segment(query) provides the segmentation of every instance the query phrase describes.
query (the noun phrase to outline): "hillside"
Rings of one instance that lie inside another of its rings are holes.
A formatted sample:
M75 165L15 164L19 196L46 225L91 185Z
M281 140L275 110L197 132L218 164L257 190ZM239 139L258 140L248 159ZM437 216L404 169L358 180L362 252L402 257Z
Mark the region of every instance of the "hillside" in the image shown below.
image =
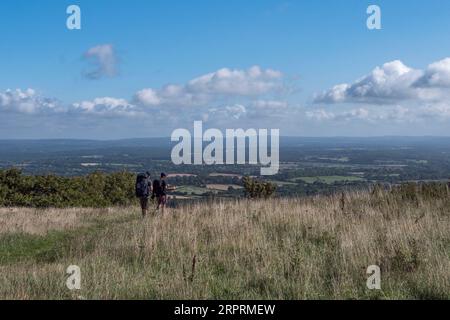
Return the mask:
M37 209L3 208L0 212L0 298L29 299L207 299L211 298L224 299L351 299L450 298L450 197L396 194L379 190L372 193L357 193L326 197L287 199L221 201L201 204L192 204L169 210L166 216L155 215L142 220L136 207L101 209ZM66 288L66 267L77 264L81 269L81 291L71 291ZM381 266L381 290L368 290L366 286L366 268L373 264Z

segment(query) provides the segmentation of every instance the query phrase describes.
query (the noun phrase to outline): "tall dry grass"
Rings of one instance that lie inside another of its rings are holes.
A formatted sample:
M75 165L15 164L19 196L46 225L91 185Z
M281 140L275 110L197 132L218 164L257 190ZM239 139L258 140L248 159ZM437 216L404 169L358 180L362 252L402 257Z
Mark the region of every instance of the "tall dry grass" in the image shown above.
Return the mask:
M375 194L361 193L302 199L242 200L191 205L169 210L165 216L157 215L141 220L138 208L116 208L108 210L80 211L76 209L42 211L25 213L20 209L14 209L16 214L0 212L0 240L7 239L8 245L0 245L0 275L0 299L210 299L431 299L450 299L450 202L448 198L411 201L403 200L387 192L380 191ZM81 291L70 291L65 287L67 265L80 265L82 276ZM380 265L382 290L369 290L366 286L368 265ZM43 241L45 250L37 253L27 248ZM9 229L13 223L9 219L25 226ZM16 247L22 248L22 256L13 251ZM65 225L65 214L70 222Z

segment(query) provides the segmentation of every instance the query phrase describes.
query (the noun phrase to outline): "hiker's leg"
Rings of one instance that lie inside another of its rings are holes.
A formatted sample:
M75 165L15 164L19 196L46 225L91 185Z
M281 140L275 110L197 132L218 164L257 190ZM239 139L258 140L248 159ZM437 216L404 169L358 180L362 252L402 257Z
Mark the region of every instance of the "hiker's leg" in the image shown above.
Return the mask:
M143 197L142 199L141 197L141 202L142 216L145 217L147 213L148 203L148 198Z
M167 199L165 195L161 196L162 214L164 214L165 209L166 205L166 203Z

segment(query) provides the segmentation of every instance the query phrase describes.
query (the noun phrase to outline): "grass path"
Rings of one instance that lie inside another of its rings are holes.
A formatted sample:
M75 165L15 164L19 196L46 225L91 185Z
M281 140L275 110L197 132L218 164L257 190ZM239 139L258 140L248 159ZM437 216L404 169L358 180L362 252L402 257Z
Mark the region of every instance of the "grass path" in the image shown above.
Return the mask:
M90 243L93 242L100 231L113 226L116 227L137 220L139 216L128 216L107 220L96 219L92 225L69 230L52 230L43 235L36 235L24 233L8 233L0 235L0 265L12 264L24 262L33 263L53 263L66 257L70 254L70 248L72 243L79 243L82 238L85 246L84 251L89 252Z

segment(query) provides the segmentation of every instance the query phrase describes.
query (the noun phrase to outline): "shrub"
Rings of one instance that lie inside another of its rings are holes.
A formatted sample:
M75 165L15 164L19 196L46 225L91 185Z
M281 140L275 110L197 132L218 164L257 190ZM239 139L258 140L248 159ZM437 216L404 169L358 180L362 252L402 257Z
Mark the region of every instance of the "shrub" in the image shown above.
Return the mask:
M275 193L276 189L276 185L272 183L259 181L255 179L248 177L244 177L243 179L244 189L247 197L252 198L269 198Z
M81 177L62 177L54 175L34 176L25 176L19 169L9 169L7 170L0 170L0 206L39 207L37 208L50 207L104 207L131 204L134 200L134 182L135 176L133 173L123 172L108 174L97 172Z

